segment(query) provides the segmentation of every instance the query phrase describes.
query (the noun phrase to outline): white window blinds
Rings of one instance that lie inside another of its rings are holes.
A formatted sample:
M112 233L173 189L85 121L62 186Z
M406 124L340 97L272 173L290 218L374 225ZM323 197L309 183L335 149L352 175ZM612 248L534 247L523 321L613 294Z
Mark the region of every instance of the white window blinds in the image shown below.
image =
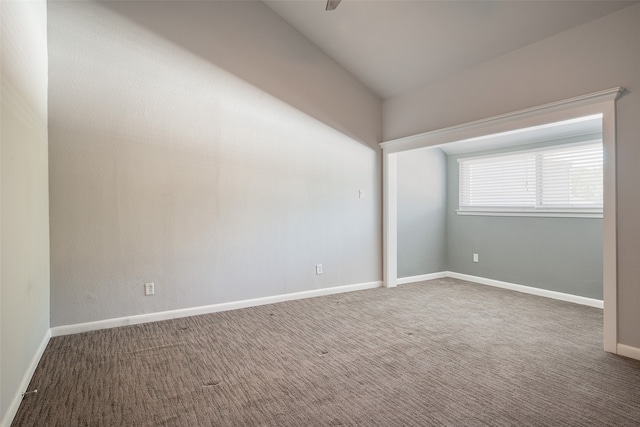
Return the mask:
M459 211L568 212L602 212L603 198L603 154L601 141L577 145L557 146L541 149L489 156L459 159Z

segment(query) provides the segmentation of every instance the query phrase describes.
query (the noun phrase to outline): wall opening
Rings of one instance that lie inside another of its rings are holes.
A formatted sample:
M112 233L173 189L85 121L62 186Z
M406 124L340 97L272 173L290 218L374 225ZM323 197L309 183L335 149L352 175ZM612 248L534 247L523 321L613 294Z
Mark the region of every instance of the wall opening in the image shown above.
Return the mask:
M381 143L383 151L383 169L384 261L384 282L386 287L394 287L398 284L397 248L397 214L398 190L397 186L398 158L399 153L421 148L445 146L450 143L461 146L472 141L485 141L499 137L507 137L529 130L545 130L553 123L572 121L579 122L581 118L598 115L596 122L600 124L604 151L604 200L602 237L604 321L604 350L616 354L617 340L617 269L616 236L615 101L622 92L621 87L603 91L470 123ZM504 142L507 147L515 143Z

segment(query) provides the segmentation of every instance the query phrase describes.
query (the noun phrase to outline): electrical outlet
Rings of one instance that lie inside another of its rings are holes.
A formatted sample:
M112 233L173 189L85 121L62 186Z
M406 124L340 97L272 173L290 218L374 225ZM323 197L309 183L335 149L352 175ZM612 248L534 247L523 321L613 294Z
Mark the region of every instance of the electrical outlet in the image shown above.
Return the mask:
M365 198L365 194L364 190L359 190L359 199L363 199Z
M154 283L152 282L148 283L145 283L144 288L145 296L149 296L154 295Z
M322 264L317 264L316 267L316 275L321 275L323 272L323 268Z
M474 263L478 263L479 261L479 257L477 253L474 253L473 256L473 261Z

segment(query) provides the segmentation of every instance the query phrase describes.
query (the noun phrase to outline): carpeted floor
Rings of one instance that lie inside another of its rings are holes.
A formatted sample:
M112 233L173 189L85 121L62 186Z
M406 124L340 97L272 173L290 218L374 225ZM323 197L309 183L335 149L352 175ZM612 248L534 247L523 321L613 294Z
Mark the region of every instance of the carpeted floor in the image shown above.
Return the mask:
M141 325L52 338L30 385L39 393L25 397L13 425L18 426L289 426L332 425L398 426L477 425L506 426L640 426L640 362L602 352L602 310L450 279L442 279L390 289L376 289Z

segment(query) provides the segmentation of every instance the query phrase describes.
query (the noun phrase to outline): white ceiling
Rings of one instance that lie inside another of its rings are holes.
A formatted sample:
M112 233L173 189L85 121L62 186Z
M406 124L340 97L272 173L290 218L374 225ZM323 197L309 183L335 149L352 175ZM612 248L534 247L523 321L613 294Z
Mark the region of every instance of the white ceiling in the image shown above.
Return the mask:
M635 3L635 1L459 1L343 0L335 11L325 11L326 0L301 0L295 1L263 0L268 6L371 89L384 99L408 92L431 82L615 11Z
M602 134L602 115L598 114L567 120L494 134L448 143L438 147L448 154L457 154L511 147L521 145L566 139L574 139L578 137L587 137L600 139Z

